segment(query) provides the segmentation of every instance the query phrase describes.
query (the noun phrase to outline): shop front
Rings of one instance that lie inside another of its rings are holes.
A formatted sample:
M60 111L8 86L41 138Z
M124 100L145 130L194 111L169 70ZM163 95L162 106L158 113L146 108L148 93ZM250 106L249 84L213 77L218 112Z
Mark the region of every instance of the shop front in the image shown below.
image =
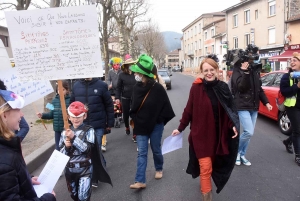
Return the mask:
M294 52L300 52L300 44L295 44L293 45L285 46L284 48L284 52L283 52L279 55L277 55L273 56L268 59L271 64L271 62L275 63L279 63L279 69L274 69L277 70L285 70L290 66L290 62L289 62Z
M270 65L271 69L271 71L278 70L280 69L280 63L276 61L270 61L270 57L271 58L275 56L279 56L283 49L284 48L272 48L274 49L269 49L259 50L260 58L261 63L262 63L264 69L264 66Z

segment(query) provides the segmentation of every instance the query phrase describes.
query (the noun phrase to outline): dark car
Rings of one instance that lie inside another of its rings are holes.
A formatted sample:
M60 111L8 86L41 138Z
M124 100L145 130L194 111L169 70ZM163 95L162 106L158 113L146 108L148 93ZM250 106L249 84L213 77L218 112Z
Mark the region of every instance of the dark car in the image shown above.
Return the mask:
M166 69L161 69L157 71L159 72L158 73L162 78L165 82L167 89L171 89L171 79L168 73L168 70Z
M280 131L284 134L289 135L291 134L291 125L290 121L287 116L286 112L283 112L279 111L276 105L276 98L278 97L278 93L280 85L281 77L288 71L276 71L264 74L261 78L262 83L262 87L270 103L273 107L272 111L268 111L266 107L260 102L259 113L272 119L277 121L279 126Z

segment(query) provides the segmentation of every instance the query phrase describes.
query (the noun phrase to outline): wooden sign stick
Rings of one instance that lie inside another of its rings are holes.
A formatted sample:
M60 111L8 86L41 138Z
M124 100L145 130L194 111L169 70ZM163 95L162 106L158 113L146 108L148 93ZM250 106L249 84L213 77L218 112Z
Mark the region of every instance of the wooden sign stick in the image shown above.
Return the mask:
M64 94L63 92L63 88L62 81L60 80L57 81L58 85L58 90L60 99L62 114L63 115L64 127L65 131L67 129L69 129L69 125L67 111L65 100Z

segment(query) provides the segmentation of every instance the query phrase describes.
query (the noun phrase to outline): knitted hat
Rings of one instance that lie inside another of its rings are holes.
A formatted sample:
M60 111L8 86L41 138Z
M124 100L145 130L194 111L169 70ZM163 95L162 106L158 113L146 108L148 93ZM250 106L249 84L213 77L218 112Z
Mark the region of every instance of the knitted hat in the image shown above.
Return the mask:
M7 104L13 109L19 109L23 108L24 104L25 101L24 101L23 97L19 96L21 95L18 95L11 91L4 90L0 90L0 96L7 102L1 105L0 104L0 108L1 108Z
M131 66L130 69L131 71L135 72L140 73L149 77L153 78L154 76L153 72L152 74L153 64L154 66L152 58L145 54L142 54L139 58L137 63Z
M293 57L298 59L300 62L300 53L296 52L294 52L293 55Z
M72 117L81 117L88 111L85 105L82 103L78 101L74 101L76 102L71 103L68 108L68 114Z

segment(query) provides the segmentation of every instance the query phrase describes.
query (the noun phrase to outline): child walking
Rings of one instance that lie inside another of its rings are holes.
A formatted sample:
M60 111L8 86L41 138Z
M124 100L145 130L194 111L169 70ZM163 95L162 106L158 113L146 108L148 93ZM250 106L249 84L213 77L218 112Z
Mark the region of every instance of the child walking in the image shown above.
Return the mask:
M53 107L54 105L54 110L50 110L50 112L46 113L37 113L37 116L42 119L53 119L53 129L55 133L55 147L59 152L59 142L61 135L61 133L64 129L64 124L61 107L60 98L58 93L53 100L52 103ZM70 106L69 105L70 100L69 91L69 85L67 81L63 81L62 83L63 87L63 91L65 99L66 107Z
M82 103L78 101L74 101L68 108L69 119L73 125L70 128L62 132L60 141L59 146L61 148L61 152L70 157L70 159L66 166L65 170L65 174L68 190L71 194L71 198L75 201L86 201L90 200L91 194L92 179L98 182L98 180L104 182L112 184L110 178L104 167L102 160L101 153L95 137L94 130L92 127L84 124L82 120L86 119L88 110L86 106Z

